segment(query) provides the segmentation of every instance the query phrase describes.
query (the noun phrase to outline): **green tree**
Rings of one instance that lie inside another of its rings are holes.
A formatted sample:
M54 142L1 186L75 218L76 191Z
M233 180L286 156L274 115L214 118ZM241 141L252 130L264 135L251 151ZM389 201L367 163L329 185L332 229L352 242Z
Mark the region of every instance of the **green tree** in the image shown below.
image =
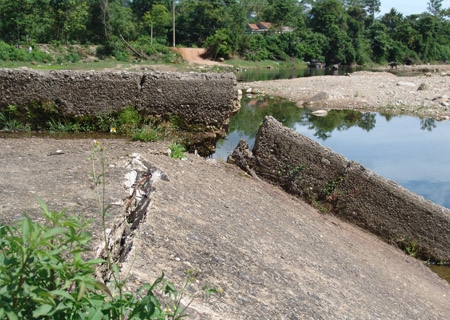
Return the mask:
M372 18L372 24L375 23L375 13L376 13L380 12L381 0L363 0L363 2L365 5L365 7Z
M56 40L60 40L66 43L70 40L82 40L83 35L86 27L89 10L88 4L86 0L53 0L50 4L55 23L54 26L54 36Z
M366 64L371 60L370 53L370 44L368 40L365 36L365 23L367 16L366 12L361 7L357 6L353 6L348 8L347 13L347 34L351 40L352 45L354 49L355 55L355 60L357 64L362 65Z
M120 1L116 0L110 3L108 11L108 28L113 35L121 35L128 39L133 39L137 37L138 27L136 21L133 16L131 8L128 6L123 6Z
M51 24L53 23L49 8L50 0L37 0L33 1L13 0L2 0L0 3L0 38L4 41L18 45L25 44L35 41L47 41L51 39L52 33L50 29Z
M429 2L427 2L427 8L428 12L432 14L434 16L440 19L442 17L443 13L442 2L444 0L429 0Z
M375 20L375 23L370 27L368 31L370 42L372 54L372 60L378 63L385 63L388 59L389 54L388 50L391 42L391 40L387 32L387 29L385 25Z
M294 0L268 0L268 5L263 9L262 20L273 23L279 27L282 27L288 25L293 25L297 11L298 5L298 1Z
M386 26L388 30L392 32L395 31L398 26L404 23L404 21L403 14L399 12L394 8L390 8L392 9L387 13L381 17L381 22Z
M347 20L347 15L342 4L339 0L326 0L315 4L309 14L309 25L312 29L313 32L321 33L325 35L328 40L327 44L323 48L323 54L326 64L335 64L339 63L346 64L350 64L354 62L356 55L350 38L347 33L348 29Z
M247 22L246 15L245 11L243 6L239 4L237 0L233 0L230 4L226 6L225 12L226 14L224 24L227 31L228 36L230 39L230 45L232 49L232 53L238 52L239 48L239 44L244 34L246 27Z
M215 34L207 38L204 45L207 50L207 55L215 59L219 57L224 58L229 58L233 51L231 44L232 40L230 38L226 29L219 29Z
M141 19L145 14L147 12L151 11L152 7L157 4L160 5L164 5L168 10L172 8L172 1L174 0L129 0L132 10L137 19Z
M176 29L178 42L179 42L185 45L194 45L202 47L207 37L211 36L218 30L225 27L225 5L217 0L212 1L200 0L186 0L185 2L181 2L178 9L179 11L176 18Z
M172 18L170 13L164 5L159 4L155 4L150 11L147 11L144 15L143 19L146 26L151 28L150 29L151 43L153 43L153 32L160 33L164 30L164 28L168 26Z
M420 58L425 62L437 61L439 60L444 61L450 58L449 40L450 32L449 34L448 22L441 22L439 18L426 13L419 15L419 18L411 23L421 37L417 43L416 50L419 54Z

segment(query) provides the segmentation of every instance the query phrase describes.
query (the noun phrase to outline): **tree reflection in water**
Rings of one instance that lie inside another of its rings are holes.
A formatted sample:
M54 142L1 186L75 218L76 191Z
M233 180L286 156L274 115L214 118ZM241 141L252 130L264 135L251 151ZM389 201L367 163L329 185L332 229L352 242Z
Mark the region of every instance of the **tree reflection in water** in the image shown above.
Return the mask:
M434 202L450 208L450 172L446 169L450 160L450 122L439 122L432 119L422 119L406 116L400 116L370 112L363 113L351 110L331 110L326 117L314 116L309 109L296 107L295 103L278 97L272 97L252 96L243 98L240 112L235 115L231 119L227 138L218 142L216 152L213 157L224 159L228 157L237 145L240 139L245 139L252 149L258 129L266 115L272 116L286 126L317 141L350 159L359 163L380 175L395 181L406 188L424 196ZM439 148L439 157L435 157L437 148Z

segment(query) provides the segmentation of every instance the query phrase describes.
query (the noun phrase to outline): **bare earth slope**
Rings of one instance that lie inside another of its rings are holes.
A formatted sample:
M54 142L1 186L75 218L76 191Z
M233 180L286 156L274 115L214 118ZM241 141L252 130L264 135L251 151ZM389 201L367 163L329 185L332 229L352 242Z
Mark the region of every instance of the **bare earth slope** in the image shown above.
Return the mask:
M123 269L131 268L131 287L147 281L152 281L164 271L168 279L180 284L187 269L201 270L201 276L191 289L200 289L205 283L223 288L224 292L207 300L196 298L189 313L196 319L446 319L450 313L450 285L419 262L361 230L327 215L321 215L313 208L266 183L254 180L235 167L219 161L187 155L187 160L170 159L166 153L168 143L138 143L119 140L105 140L107 176L107 200L114 204L111 212L116 215L123 212L127 194L123 185L125 166L131 159L129 155L137 152L155 166L166 173L170 181L157 181L147 218L136 231L133 249ZM91 164L87 159L92 150L92 140L60 140L36 138L18 139L0 139L0 222L9 222L18 218L25 211L36 217L37 204L33 196L38 195L54 209L65 207L71 213L95 216L95 204L90 176ZM47 155L59 149L63 150L63 154ZM95 222L94 235L99 231Z
M226 64L218 62L203 58L202 56L206 51L205 49L201 48L177 48L173 50L177 50L182 56L182 58L191 64L195 64L209 66L219 65L220 66L225 66Z

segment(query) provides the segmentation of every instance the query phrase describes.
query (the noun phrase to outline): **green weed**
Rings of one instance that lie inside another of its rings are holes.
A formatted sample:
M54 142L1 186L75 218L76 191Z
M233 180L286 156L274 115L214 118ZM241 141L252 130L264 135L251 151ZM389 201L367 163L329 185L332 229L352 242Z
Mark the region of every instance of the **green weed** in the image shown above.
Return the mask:
M144 125L144 126L135 130L132 136L132 139L135 140L141 141L148 142L156 141L161 139L161 135L159 131L157 129L153 128L149 125Z
M182 159L184 156L184 152L186 151L183 145L176 143L172 143L169 147L170 153L170 157L173 158L178 159Z
M132 135L138 126L140 122L140 118L137 110L131 107L126 107L125 109L120 112L118 119L119 128L119 133L122 133L128 135Z
M329 182L326 187L322 189L322 192L325 196L326 197L332 196L335 192L335 191L338 186L343 180L343 176L339 176L339 177Z
M416 256L418 252L418 244L416 240L412 240L410 244L404 248L407 254L413 257L417 257Z

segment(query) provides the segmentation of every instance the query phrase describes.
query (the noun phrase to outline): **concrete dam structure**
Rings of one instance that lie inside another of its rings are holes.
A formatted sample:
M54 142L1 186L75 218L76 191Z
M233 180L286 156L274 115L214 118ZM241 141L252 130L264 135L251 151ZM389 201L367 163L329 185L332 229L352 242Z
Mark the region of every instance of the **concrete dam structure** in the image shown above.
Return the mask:
M217 138L225 136L225 128L234 112L238 111L240 107L238 96L236 77L231 73L199 73L153 72L140 73L134 72L66 71L40 71L28 69L0 69L0 112L9 105L20 106L28 106L32 104L51 104L58 112L68 116L81 116L103 114L119 111L129 106L147 115L163 117L174 116L182 120L187 128L191 131L213 133Z

